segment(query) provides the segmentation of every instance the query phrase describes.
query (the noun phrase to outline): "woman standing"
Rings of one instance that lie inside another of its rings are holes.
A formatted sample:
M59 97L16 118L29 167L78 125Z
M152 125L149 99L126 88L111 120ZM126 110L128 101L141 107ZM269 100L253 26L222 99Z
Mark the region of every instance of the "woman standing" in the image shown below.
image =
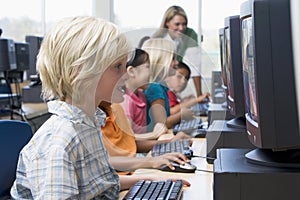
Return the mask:
M200 66L201 64L201 53L200 48L198 44L198 36L196 32L192 29L188 27L188 21L187 16L183 8L174 5L168 8L164 15L162 22L158 31L154 33L153 38L165 38L170 40L174 42L176 49L176 59L179 61L183 61L183 57L191 68L191 76L193 80L195 87L197 97L198 96L202 95Z

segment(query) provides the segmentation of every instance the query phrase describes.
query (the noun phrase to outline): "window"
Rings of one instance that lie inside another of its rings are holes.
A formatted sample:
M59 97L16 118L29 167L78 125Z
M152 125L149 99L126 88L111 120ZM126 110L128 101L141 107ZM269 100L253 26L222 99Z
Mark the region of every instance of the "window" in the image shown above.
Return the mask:
M51 26L55 21L63 17L78 15L91 15L92 11L92 0L28 0L24 1L18 0L10 0L5 2L0 8L0 27L3 31L2 37L13 39L14 41L21 42L25 42L25 35L32 35L43 36L44 34Z

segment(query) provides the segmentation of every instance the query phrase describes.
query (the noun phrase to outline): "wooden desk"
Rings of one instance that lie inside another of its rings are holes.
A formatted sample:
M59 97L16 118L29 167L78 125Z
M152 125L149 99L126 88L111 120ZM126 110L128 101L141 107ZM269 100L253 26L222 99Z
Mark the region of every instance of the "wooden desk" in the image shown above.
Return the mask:
M182 173L164 172L159 170L153 169L139 169L134 172L133 176L146 175L144 174L155 175L161 177L180 178L185 179L191 183L191 187L185 187L184 190L182 200L200 200L198 199L206 200L213 200L213 173L198 171L192 174L188 173ZM195 138L192 147L194 151L194 155L206 156L206 138ZM196 169L213 171L213 165L207 164L207 163L205 158L192 158L191 162L198 167ZM127 191L123 191L120 194L119 200L123 198Z
M22 103L22 109L27 119L31 119L39 117L48 113L48 107L46 103Z

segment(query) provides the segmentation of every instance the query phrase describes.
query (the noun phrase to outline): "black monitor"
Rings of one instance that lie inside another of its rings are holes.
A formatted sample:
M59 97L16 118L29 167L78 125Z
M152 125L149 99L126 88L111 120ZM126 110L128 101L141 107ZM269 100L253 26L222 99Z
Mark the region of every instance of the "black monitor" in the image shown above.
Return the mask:
M224 90L224 91L226 98L228 94L227 85L227 81L226 83L227 79L226 77L225 66L226 66L225 63L226 63L225 60L226 59L225 56L225 45L224 32L224 28L220 28L219 31L219 45L220 55L221 71L222 83L222 87Z
M16 62L16 70L19 71L29 70L29 43L23 42L15 42L15 46Z
M243 72L245 85L246 111L246 123L248 135L250 142L258 148L246 154L247 160L253 163L271 166L300 168L300 149L299 110L298 105L300 101L297 97L297 87L299 92L299 86L296 85L296 81L300 79L300 74L296 72L300 66L294 64L293 43L291 31L292 29L291 23L294 19L298 25L299 18L291 18L290 0L249 0L241 5L240 13L242 32Z
M36 65L37 57L43 38L44 37L38 36L28 35L25 37L25 41L29 44L29 69L27 72L27 79L30 79L30 76L34 76L34 78L37 74Z
M24 77L24 71L29 70L29 44L24 42L14 42L15 50L16 68L7 72L7 78L12 82L22 82Z
M227 82L226 80L228 91L227 102L229 111L234 117L233 119L228 121L227 125L234 128L238 128L245 129L245 110L244 93L243 78L242 67L241 44L240 19L239 14L234 16L230 16L225 18L224 23L225 24L224 28L225 50L225 67Z
M0 38L0 71L4 71L15 70L17 66L16 65L15 49L14 42L12 39L6 38Z

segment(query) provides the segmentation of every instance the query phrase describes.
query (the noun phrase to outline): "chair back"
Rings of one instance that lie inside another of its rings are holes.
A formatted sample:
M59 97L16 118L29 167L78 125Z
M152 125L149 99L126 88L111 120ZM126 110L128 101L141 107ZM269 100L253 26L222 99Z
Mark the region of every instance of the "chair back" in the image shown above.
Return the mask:
M33 135L31 127L27 122L16 120L0 120L0 178L0 198L3 196L9 196L10 189L16 177L16 170L19 154L21 150L29 141Z
M0 93L3 94L11 94L12 92L11 87L9 82L6 78L2 77L0 77Z

